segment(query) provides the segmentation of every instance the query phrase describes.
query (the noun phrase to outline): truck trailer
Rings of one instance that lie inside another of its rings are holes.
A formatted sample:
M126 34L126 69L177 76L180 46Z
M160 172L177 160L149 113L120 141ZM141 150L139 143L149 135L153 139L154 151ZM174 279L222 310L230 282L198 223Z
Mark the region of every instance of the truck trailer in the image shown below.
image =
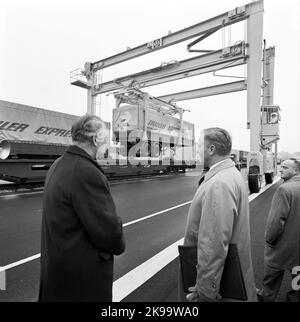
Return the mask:
M54 161L65 152L66 149L72 144L71 133L71 128L73 124L80 116L52 111L27 105L0 100L0 179L11 182L20 183L43 182L48 170ZM190 153L188 163L181 163L174 161L174 156L167 155L167 158L161 159L155 158L155 162L148 162L139 152L134 157L134 162L128 162L127 156L122 156L118 154L122 149L116 148L113 145L109 146L110 141L110 122L105 122L108 135L108 145L105 153L101 153L97 160L108 178L137 176L142 175L185 171L186 168L193 168L195 165L195 161L190 159L194 156ZM118 127L117 123L122 123L120 119L115 118L114 129ZM151 122L147 133L151 138ZM133 147L133 143L121 142L125 145ZM164 148L166 148L167 139L163 139L164 144ZM168 126L180 126L173 122ZM113 134L117 135L116 129ZM190 142L194 140L193 136Z
M72 144L71 133L71 128L73 124L79 117L74 115L62 113L26 105L0 100L0 179L14 182L43 181L49 168L56 158L62 155L67 148ZM110 123L105 122L107 128L110 129Z

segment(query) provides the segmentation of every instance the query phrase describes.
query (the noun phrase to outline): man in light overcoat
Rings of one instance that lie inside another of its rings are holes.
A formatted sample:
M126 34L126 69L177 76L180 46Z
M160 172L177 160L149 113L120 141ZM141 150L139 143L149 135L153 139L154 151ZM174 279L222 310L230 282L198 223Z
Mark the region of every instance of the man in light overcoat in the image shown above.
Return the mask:
M236 244L240 260L242 274L248 301L257 301L252 264L250 240L249 205L248 192L245 182L241 174L236 168L234 163L230 158L232 142L229 133L225 130L218 128L210 128L203 131L200 140L204 162L204 167L209 167L209 171L205 175L204 180L198 188L192 202L189 210L184 240L184 245L192 246L197 245L197 276L194 287L190 288L191 293L187 295L187 301L232 301L221 297L219 293L221 279L228 250L229 244Z

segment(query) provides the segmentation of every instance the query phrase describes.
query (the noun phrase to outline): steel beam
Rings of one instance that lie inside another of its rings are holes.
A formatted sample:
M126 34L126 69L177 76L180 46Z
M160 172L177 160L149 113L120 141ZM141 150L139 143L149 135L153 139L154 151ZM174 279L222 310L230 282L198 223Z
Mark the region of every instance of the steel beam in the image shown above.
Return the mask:
M247 89L247 86L246 81L242 80L243 81L238 81L234 82L221 84L213 86L196 89L187 91L174 93L166 95L160 96L158 98L167 102L174 102L194 99L216 95L224 94L233 92L242 91Z
M261 11L263 0L252 2L219 15L207 20L157 39L152 41L120 53L95 62L92 65L93 72L134 58L165 48L190 39L212 31L217 28L224 27L244 20Z
M248 48L247 71L247 127L250 128L250 151L259 151L260 147L261 117L261 101L262 69L262 65L263 33L263 1L259 4L262 6L261 10L248 18L247 25L247 43L249 44Z
M263 70L263 76L264 74L263 81L265 82L263 85L263 101L262 105L273 105L274 79L274 69L275 51L275 47L270 47L266 49L264 57Z
M93 94L93 87L95 83L95 73L93 73L92 78L88 80L87 95L87 113L89 114L96 115L96 98Z
M246 63L246 58L244 54L240 54L235 56L222 57L222 50L207 54L198 56L189 59L174 63L157 67L152 69L146 70L142 72L129 75L94 86L94 95L116 90L122 88L130 83L130 87L137 84L140 88L159 84L187 77L189 77L211 72L218 70L241 65Z

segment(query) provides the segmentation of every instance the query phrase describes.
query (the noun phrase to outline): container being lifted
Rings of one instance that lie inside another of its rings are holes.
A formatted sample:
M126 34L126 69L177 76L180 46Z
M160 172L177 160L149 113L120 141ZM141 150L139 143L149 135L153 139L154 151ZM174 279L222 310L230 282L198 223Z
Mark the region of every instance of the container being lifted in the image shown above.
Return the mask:
M63 154L69 145L72 144L71 135L71 128L73 124L79 117L74 115L67 114L11 102L0 100L0 180L14 182L18 184L43 182L48 170L54 161ZM135 157L133 162L128 162L127 157L120 157L113 146L109 146L110 138L110 122L104 122L107 130L107 137L108 143L105 151L97 155L97 161L101 166L106 176L110 179L175 172L184 172L186 168L194 168L193 153L189 154L189 161L182 164L176 164L175 160L170 160L170 164L163 163L161 160L151 166L145 161L149 158Z
M195 139L194 124L184 121L182 117L185 110L179 107L175 104L168 103L139 90L134 88L129 88L113 93L116 100L116 106L113 110L113 119L112 123L113 137L114 142L121 144L120 154L130 156L133 152L136 156L155 157L159 157L165 149L170 148L176 153L176 149L182 147L193 147ZM179 114L179 118L173 115Z

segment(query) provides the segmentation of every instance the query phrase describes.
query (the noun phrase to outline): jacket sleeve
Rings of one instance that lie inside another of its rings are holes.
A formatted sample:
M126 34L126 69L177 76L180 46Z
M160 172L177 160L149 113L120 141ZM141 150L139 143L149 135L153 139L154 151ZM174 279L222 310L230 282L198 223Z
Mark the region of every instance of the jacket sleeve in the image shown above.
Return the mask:
M275 244L282 234L284 230L286 221L288 217L290 210L290 205L288 192L283 187L279 187L273 197L267 221L266 228L265 239L267 244L271 245Z
M198 237L198 254L197 277L196 289L199 295L205 295L206 298L215 299L218 295L220 282L229 245L231 239L234 219L234 217L237 213L235 198L234 194L230 187L224 183L220 182L214 182L205 193L205 197L200 221Z
M108 184L105 178L97 167L77 166L74 171L72 181L71 196L75 211L83 225L91 241L98 250L109 254L113 254L117 255L122 253L125 248L125 244L121 218L117 216L115 204L112 198Z

